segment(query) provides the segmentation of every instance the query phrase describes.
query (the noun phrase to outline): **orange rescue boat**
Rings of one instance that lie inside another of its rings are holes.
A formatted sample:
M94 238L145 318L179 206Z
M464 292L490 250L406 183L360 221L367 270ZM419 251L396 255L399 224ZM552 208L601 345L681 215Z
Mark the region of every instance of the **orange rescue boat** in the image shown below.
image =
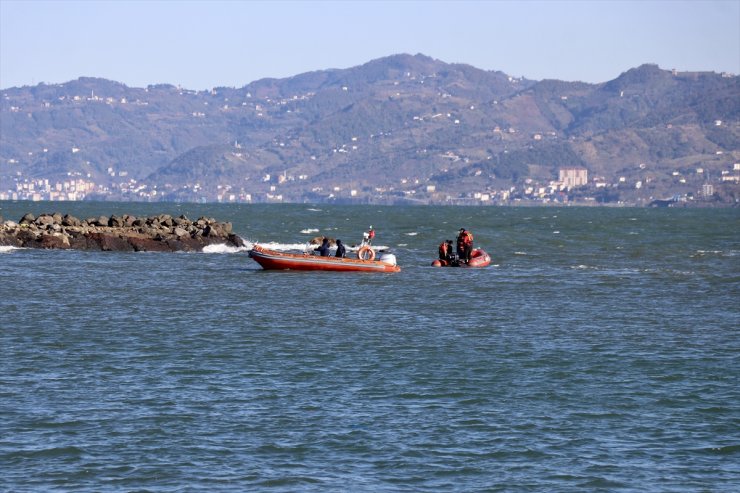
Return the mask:
M464 262L455 260L451 261L437 259L432 262L432 266L437 267L456 267L477 268L489 266L491 262L489 254L482 249L474 249L471 253L471 259L469 263L464 263Z
M359 258L343 258L327 256L323 257L306 253L300 254L276 251L265 248L255 244L249 252L249 256L259 264L264 270L311 270L334 271L389 272L400 272L400 268L396 263L395 254L383 253L378 260L375 260L375 252L371 249L367 248L370 252L364 251L358 252Z

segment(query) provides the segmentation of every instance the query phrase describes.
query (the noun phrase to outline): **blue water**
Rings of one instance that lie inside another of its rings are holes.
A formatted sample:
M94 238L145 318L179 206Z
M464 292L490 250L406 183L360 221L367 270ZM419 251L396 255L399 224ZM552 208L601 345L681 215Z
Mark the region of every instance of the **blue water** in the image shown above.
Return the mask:
M740 492L740 211L672 209L279 206L1 202L0 216L17 221L25 212L62 212L84 217L115 213L208 216L234 223L234 230L247 240L292 245L322 233L353 244L371 223L378 232L375 243L390 246L403 270L396 274L262 271L244 252L224 249L217 253L128 253L0 249L0 489L4 491L173 491L561 492L584 491L657 492ZM439 241L453 237L461 225L471 230L495 264L485 270L430 268Z

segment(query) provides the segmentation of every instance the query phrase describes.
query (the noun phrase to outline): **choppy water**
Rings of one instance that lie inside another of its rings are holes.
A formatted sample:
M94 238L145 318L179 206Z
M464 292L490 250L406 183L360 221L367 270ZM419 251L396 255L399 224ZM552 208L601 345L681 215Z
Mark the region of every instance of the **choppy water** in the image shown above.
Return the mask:
M20 204L0 202L0 215L17 221L25 212L68 212L81 217L115 213L206 215L233 222L235 231L248 240L295 246L320 233L354 243L371 223L379 232L375 242L392 247L403 270L397 274L265 272L243 252L184 254L0 250L0 491L185 491L560 492L587 491L682 492L740 491L740 210L278 206L230 206L154 204ZM463 226L470 229L496 265L484 270L431 268L437 245Z

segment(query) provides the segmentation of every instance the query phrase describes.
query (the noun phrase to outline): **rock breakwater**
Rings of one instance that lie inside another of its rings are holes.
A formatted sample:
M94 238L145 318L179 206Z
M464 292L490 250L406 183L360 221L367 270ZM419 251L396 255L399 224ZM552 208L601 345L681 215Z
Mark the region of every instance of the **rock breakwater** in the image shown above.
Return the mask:
M17 223L13 221L5 221L0 224L0 245L29 248L93 250L108 251L158 251L163 252L186 251L201 251L206 245L223 244L236 247L244 246L242 239L232 232L232 224L205 217L193 221L184 216L175 217L165 214L147 217L137 217L129 215L117 215L94 217L82 220L68 214L55 213L42 214L37 217L29 213L23 216Z

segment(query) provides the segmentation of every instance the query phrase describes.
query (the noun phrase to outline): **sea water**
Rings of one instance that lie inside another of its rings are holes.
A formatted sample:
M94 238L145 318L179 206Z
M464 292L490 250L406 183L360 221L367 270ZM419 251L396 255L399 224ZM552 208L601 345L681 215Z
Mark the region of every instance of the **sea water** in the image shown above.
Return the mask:
M17 221L24 213L63 212L82 218L111 214L207 216L234 223L234 231L248 241L297 250L314 236L327 235L353 245L371 224L377 232L375 242L393 251L403 271L393 274L262 271L242 248L212 247L205 253L133 253L0 249L0 491L96 491L475 492L479 491L544 492L601 491L654 492L740 491L740 213L737 209L487 208L296 205L224 205L1 202L0 216ZM454 238L459 227L468 228L493 260L487 269L431 268L440 241Z

